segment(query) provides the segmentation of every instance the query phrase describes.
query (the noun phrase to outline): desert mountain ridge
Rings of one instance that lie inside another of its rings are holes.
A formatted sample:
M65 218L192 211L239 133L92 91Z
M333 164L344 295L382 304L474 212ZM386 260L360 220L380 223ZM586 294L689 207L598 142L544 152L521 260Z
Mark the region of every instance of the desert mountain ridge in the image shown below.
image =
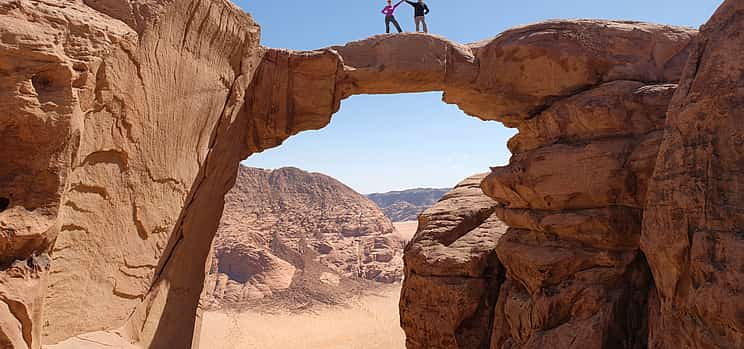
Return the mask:
M418 219L418 215L420 214L440 200L443 195L452 188L415 188L411 189L369 194L365 195L378 205L389 219L394 222L414 221Z
M374 287L372 282L391 283L402 280L402 243L393 232L393 225L371 201L337 180L324 174L308 172L292 167L269 170L240 166L235 184L226 196L225 209L214 242L214 254L207 282L205 303L211 308L232 307L256 311L263 307L307 308L315 304L343 303L344 298L360 289Z

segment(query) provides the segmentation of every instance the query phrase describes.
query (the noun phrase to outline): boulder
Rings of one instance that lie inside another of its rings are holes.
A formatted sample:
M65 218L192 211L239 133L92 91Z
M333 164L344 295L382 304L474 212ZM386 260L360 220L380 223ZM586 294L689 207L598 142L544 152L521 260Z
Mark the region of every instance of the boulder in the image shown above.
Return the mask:
M503 267L496 257L496 247L507 228L493 213L498 204L480 191L479 184L486 174L471 176L459 183L436 204L419 216L419 226L416 234L405 248L405 279L400 301L401 324L406 333L406 345L408 349L427 348L482 348L488 346L494 307L504 275Z

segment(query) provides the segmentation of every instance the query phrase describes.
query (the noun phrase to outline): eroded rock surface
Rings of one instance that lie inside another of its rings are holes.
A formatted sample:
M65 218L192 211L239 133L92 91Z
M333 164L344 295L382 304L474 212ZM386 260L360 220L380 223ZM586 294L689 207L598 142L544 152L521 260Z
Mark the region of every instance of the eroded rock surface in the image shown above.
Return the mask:
M117 340L144 348L188 348L198 342L199 304L213 236L218 226L225 194L232 186L240 159L278 144L297 132L325 127L344 98L361 93L444 92L444 100L481 119L498 121L521 131L509 144L514 155L508 166L494 168L480 186L495 202L452 205L453 215L433 212L422 216L422 229L409 247L403 324L414 345L448 348L642 347L742 347L740 296L740 159L741 61L742 0L727 0L691 48L695 30L633 22L583 20L546 22L510 30L490 40L464 46L424 34L384 35L318 51L300 52L259 48L258 25L247 15L226 1L12 0L0 5L0 107L6 118L0 120L0 185L0 344L11 348L36 348L72 337ZM435 225L458 219L480 225L497 218L511 227L504 235L481 234L472 246L467 238L480 230ZM692 56L666 119L666 111L690 52ZM420 323L427 310L439 315L436 328ZM489 218L468 210L483 204ZM457 305L444 310L432 306L442 301ZM472 182L461 188L477 193Z
M258 122L255 127L262 131L250 136L252 143L259 147L279 144L286 137L306 129L317 129L327 125L333 112L338 110L341 100L355 94L385 94L411 92L444 91L443 101L456 105L468 114L484 120L497 120L512 128L538 114L556 101L608 82L623 80L654 82L677 81L686 59L690 40L695 33L692 29L635 22L578 20L574 21L551 21L509 30L491 39L468 45L458 44L437 36L420 34L380 35L339 46L313 51L268 50L256 78L252 113Z
M3 234L0 250L3 268L0 293L12 316L3 316L0 332L17 348L38 348L43 343L53 343L84 332L122 328L129 341L152 347L190 347L208 252L192 246L209 244L221 210L221 196L227 191L238 161L247 154L245 149L224 149L225 140L245 134L245 118L238 117L244 92L260 57L257 27L249 16L225 1L170 2L150 1L37 1L16 0L0 3L0 83L4 92L0 97L4 117L1 121L0 180L2 184L0 222ZM34 270L21 276L14 271L19 262ZM52 262L36 264L49 253ZM217 159L212 155L215 148L221 150ZM180 271L171 270L171 263L177 264Z
M482 192L480 185L485 173L467 178L443 196L439 202L419 216L419 228L405 250L405 280L400 302L401 325L406 331L406 348L482 348L488 346L494 307L498 294L500 284L504 277L504 271L496 256L496 245L508 228L494 214L498 204Z
M744 43L744 1L725 1L701 31L684 72L680 85L672 101L656 168L651 182L644 219L641 244L654 278L656 289L651 306L650 348L744 348L744 246L744 175L744 59L740 49Z
M482 184L484 192L502 204L496 213L510 228L496 247L499 259L506 270L506 279L500 290L492 336L491 348L596 347L646 348L646 328L648 294L651 280L645 261L639 250L641 221L648 185L661 141L666 109L676 85L621 80L606 83L557 101L518 127L520 131L509 143L513 156L508 166L494 168Z
M272 171L241 166L235 186L226 197L225 211L214 244L214 256L207 286L207 301L214 307L235 306L264 298L278 298L275 302L289 306L297 306L315 302L343 302L344 291L360 280L390 283L402 280L402 244L393 233L393 225L370 200L330 177L293 168L284 168Z
M38 347L41 343L42 306L50 264L48 252L61 229L72 229L60 220L73 204L64 198L64 193L75 189L69 182L72 164L76 156L85 111L91 107L95 73L101 64L101 59L115 43L126 41L131 29L115 22L105 26L106 17L81 4L70 4L62 17L59 7L44 2L33 6L27 2L5 1L0 6L0 85L3 92L0 96L0 164L0 265L0 346L15 348Z

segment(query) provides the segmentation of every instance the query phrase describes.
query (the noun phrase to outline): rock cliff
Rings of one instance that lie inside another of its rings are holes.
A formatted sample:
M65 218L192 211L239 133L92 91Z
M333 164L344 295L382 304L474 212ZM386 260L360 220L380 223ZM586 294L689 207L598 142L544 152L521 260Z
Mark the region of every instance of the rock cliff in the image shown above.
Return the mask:
M2 249L0 336L3 347L34 348L86 332L118 329L127 340L151 347L190 347L208 250L196 247L209 245L221 213L222 201L245 150L227 146L244 135L247 119L241 115L245 90L260 59L259 28L247 14L225 1L43 1L11 0L0 3L0 76L2 112L0 158Z
M407 331L407 348L479 348L489 346L488 337L482 334L490 333L494 308L505 273L496 256L496 245L508 227L494 214L499 204L484 194L479 186L486 174L471 176L460 183L437 203L419 216L419 226L416 234L405 249L405 280L400 301L401 326Z
M0 345L10 348L35 348L76 336L126 342L132 348L187 348L195 346L211 243L218 226L225 196L235 180L239 161L252 153L276 146L297 132L325 127L343 99L355 94L443 91L443 98L468 114L520 129L508 145L514 154L508 166L494 168L481 183L482 191L497 204L475 194L473 179L456 190L470 192L450 205L454 213L423 215L421 230L408 247L402 321L410 348L437 346L444 348L543 348L741 347L744 330L741 305L741 170L742 40L744 0L726 0L699 35L696 30L635 22L585 20L553 21L512 29L486 41L465 45L424 34L385 35L307 53L259 47L259 28L250 17L225 0L164 1L146 0L9 0L0 4L0 102L0 186ZM435 328L419 323L424 317L441 325ZM452 308L431 306L440 301L455 302Z
M726 1L703 28L696 41L676 93L671 102L657 163L649 188L641 238L641 248L648 261L655 287L650 300L649 347L664 348L736 348L744 346L744 235L741 230L744 225L744 142L744 59L739 48L744 44L744 1Z
M394 236L392 224L370 200L330 177L293 168L284 168L273 171L241 167L235 185L226 196L225 211L215 238L211 271L208 278L206 299L213 307L240 306L265 298L274 298L277 303L290 307L317 302L329 302L342 303L344 295L354 287L364 287L362 280L389 283L402 280L402 243Z

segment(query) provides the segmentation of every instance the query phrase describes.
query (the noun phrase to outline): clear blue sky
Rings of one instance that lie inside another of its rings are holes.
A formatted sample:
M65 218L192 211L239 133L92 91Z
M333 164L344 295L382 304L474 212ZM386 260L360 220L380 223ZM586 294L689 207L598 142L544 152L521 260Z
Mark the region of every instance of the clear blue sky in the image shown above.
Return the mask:
M362 193L378 192L417 187L449 187L470 174L488 171L488 166L506 164L510 155L505 145L514 132L494 122L485 122L466 116L454 106L441 103L441 93L400 95L355 96L342 102L342 107L329 126L319 131L304 132L288 140L281 146L252 156L243 163L248 166L267 168L292 166L333 176ZM488 0L427 0L431 13L427 20L430 31L459 42L467 43L489 38L511 27L554 18L598 18L635 20L698 27L706 21L721 2L710 0L562 0L532 0L510 1ZM252 15L262 27L262 44L271 47L307 50L339 44L384 32L383 16L379 12L385 4L385 0L282 0L234 1ZM405 31L413 30L412 7L402 4L395 15Z

